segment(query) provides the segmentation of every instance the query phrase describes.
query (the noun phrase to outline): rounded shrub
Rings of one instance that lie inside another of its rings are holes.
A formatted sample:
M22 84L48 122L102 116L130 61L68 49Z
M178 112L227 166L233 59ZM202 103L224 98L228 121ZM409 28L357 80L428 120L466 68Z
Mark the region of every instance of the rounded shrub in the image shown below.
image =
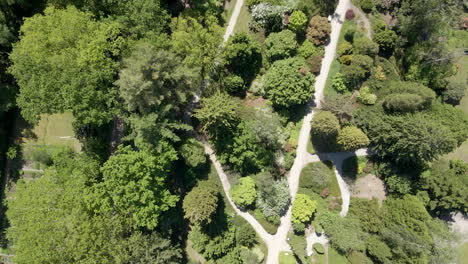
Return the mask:
M348 9L345 14L345 19L348 20L353 20L355 18L355 14L353 10L349 9Z
M319 243L315 243L313 246L314 251L319 254L324 254L325 251L323 245Z

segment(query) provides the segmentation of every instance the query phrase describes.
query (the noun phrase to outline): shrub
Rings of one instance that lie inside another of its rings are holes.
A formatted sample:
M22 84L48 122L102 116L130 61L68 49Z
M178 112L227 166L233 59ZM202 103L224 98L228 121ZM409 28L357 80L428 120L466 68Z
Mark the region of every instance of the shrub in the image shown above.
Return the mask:
M308 195L302 194L297 194L295 199L293 203L292 212L292 220L293 224L296 224L300 226L300 223L306 224L311 221L312 217L316 210L317 206L317 201L312 200Z
M398 37L396 33L394 31L390 30L383 30L373 35L373 40L379 45L379 49L383 52L392 52L395 47Z
M313 249L314 249L316 253L320 254L324 254L325 251L323 245L320 243L314 243L313 245Z
M356 127L352 126L347 126L340 131L338 135L337 141L339 145L341 145L344 150L353 150L358 149L362 147L366 147L369 143L369 139L365 133L360 129Z
M287 11L285 7L272 5L268 3L261 3L254 5L251 9L252 19L255 24L272 32L281 30L283 26L283 14Z
M310 70L310 72L316 75L318 75L319 74L321 70L322 60L322 56L317 55L313 55L315 56L312 56L306 60L306 63Z
M311 123L311 133L322 138L329 138L333 137L337 135L340 128L340 124L338 120L335 115L334 116L331 112L325 111L321 111L314 116Z
M224 88L227 92L232 94L241 92L245 90L244 80L239 76L235 75L231 75L224 78L223 83Z
M309 40L316 45L322 45L326 43L328 41L329 35L331 32L331 26L329 23L327 17L315 16L310 19L306 35Z
M346 65L350 65L353 59L353 56L351 55L344 55L339 58L340 63Z
M241 223L243 224L236 225L236 239L238 244L249 248L255 244L256 240L256 233L254 229L246 222Z
M198 167L206 163L206 157L203 145L199 142L192 138L191 137L185 144L181 146L181 148L179 152L182 157L188 165L194 168Z
M17 156L17 149L14 145L13 147L9 147L6 153L6 156L8 160L12 160L16 158Z
M365 86L363 86L359 91L357 97L358 100L363 104L368 105L372 105L376 103L377 97L375 94L370 93L370 91L369 87Z
M402 194L402 195L411 193L412 189L411 184L411 182L407 177L403 176L393 175L385 178L385 182L387 186L389 192L394 193Z
M230 195L234 203L238 206L242 208L246 208L248 206L252 205L255 200L257 196L257 194L255 188L255 181L250 177L244 177L240 179L238 184L233 187L230 191Z
M278 61L274 63L265 75L265 81L264 88L267 95L274 105L288 107L307 102L312 96L315 79L313 75L306 70L306 66L303 59L296 57Z
M350 55L352 52L353 48L352 44L346 41L347 42L344 42L339 45L338 44L337 52L340 57L344 55Z
M384 109L389 112L397 112L401 113L414 112L422 109L424 101L420 95L407 93L402 93L400 94L394 94L388 95L383 103Z
M346 20L353 20L355 18L355 14L353 10L352 9L348 9L345 14L345 15Z
M306 225L304 223L300 222L293 222L292 224L293 230L297 233L303 233L305 231Z
M344 39L349 42L352 43L353 43L355 34L356 34L357 30L355 26L352 26L347 28L344 34Z
M413 82L393 82L387 87L382 92L383 95L387 95L384 102L383 106L387 111L402 112L411 112L418 111L429 108L434 100L436 95L434 91L427 87L419 83Z
M366 77L367 71L358 65L354 63L349 64L351 65L344 65L342 68L341 72L343 76L343 81L344 79L345 83L349 89L354 89L360 86L360 84L364 81Z
M347 89L347 88L343 80L343 76L341 73L337 73L333 78L332 83L332 87L339 93L344 93Z
M233 74L242 77L248 84L258 73L262 64L262 52L260 43L244 32L239 32L230 37L222 53L224 63L228 71ZM241 86L239 82L239 87Z
M449 82L447 86L445 91L443 93L443 98L445 102L454 105L458 105L465 94L465 87L466 85L460 82Z
M367 13L371 12L374 7L374 5L373 0L361 0L360 3L362 10Z
M256 205L261 210L263 215L272 223L277 219L279 222L279 216L284 214L290 202L291 196L290 198L289 188L286 180L275 181L272 183L266 181L259 180L258 185L259 193Z
M289 22L288 27L293 31L297 33L299 33L303 31L307 22L307 17L302 11L298 10L292 13L289 18Z
M385 81L387 78L384 70L382 66L381 65L377 65L374 69L373 67L372 74L371 74L373 77L374 78L379 81Z
M291 57L295 54L297 46L296 35L291 31L287 29L277 33L272 33L266 38L265 43L267 51L266 52L267 57L272 61L279 60Z
M317 50L313 43L308 40L305 40L301 46L299 47L298 52L300 56L306 59L312 56L317 54Z
M366 37L362 37L355 40L354 41L354 53L356 54L360 54L367 55L371 57L375 57L378 53L379 52L379 48L378 44L375 43L370 40Z

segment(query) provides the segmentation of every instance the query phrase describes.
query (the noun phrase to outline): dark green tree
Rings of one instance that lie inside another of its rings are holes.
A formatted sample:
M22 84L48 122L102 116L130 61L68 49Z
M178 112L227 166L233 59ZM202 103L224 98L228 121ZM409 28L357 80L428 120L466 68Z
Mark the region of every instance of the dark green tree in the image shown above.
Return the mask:
M267 50L266 54L270 61L274 61L288 58L293 56L296 52L298 45L296 39L296 35L291 31L287 29L277 33L271 33L265 41L265 45Z
M245 81L250 82L258 73L262 64L262 57L260 44L250 36L243 32L234 34L232 37L230 37L223 51L223 56L227 68L230 72L242 77Z
M338 120L335 115L334 116L331 112L325 111L321 111L314 116L311 123L311 133L316 136L323 138L333 138L337 136L340 129L340 124Z
M200 225L202 226L210 223L212 219L213 214L215 213L218 206L218 198L219 194L213 186L211 186L206 182L201 182L194 188L184 197L183 204L184 214L185 218L189 220L192 225Z

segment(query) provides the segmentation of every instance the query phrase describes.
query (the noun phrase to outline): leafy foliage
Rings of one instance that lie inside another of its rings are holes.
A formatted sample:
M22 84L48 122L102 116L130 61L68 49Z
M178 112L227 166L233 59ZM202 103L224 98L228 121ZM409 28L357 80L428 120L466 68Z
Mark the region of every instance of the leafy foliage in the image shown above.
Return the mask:
M116 59L120 54L124 41L121 35L121 25L116 22L96 22L89 13L82 12L73 7L61 10L50 7L44 11L44 15L39 14L26 19L21 29L21 38L13 47L10 58L13 63L9 70L16 79L20 88L17 102L25 119L32 122L37 122L41 114L59 113L71 109L79 124L83 125L88 124L100 125L109 121L113 115L115 92L111 87L118 65Z
M187 194L184 198L183 202L184 216L194 225L205 225L210 223L218 205L218 192L211 186L205 182L200 183Z
M265 41L265 45L267 50L266 54L270 61L274 61L278 60L285 59L292 56L296 53L297 45L296 37L294 33L287 29L277 33L271 33Z
M299 223L305 224L311 221L312 217L316 210L317 206L317 202L311 199L308 195L302 194L297 194L292 207L292 218L291 220L293 224L301 224ZM304 230L298 230L297 231L301 232Z
M445 91L443 93L443 97L444 101L450 104L454 105L458 105L465 94L465 84L461 83L453 82L449 82L447 86Z
M329 35L331 32L331 26L328 21L326 17L316 16L315 16L310 19L306 32L306 35L309 40L316 45L321 45L325 44L328 40L329 39Z
M305 28L307 21L307 17L302 11L298 10L299 11L295 11L290 15L289 20L288 27L293 31L297 33L303 32L303 31Z
M230 38L223 51L223 57L225 61L227 69L231 72L242 77L245 81L251 81L255 77L259 70L262 64L262 57L260 44L255 40L251 37L245 33L240 32L235 34Z
M311 97L314 87L313 85L315 80L312 74L308 72L304 61L298 58L290 58L284 60L276 61L271 67L266 74L264 88L268 96L275 105L287 107L307 102Z
M314 116L311 123L311 132L312 134L322 138L332 138L337 136L340 129L340 124L338 120L331 112L325 111L321 111Z
M337 139L337 143L342 146L343 150L353 150L358 149L362 147L366 147L369 143L369 139L364 132L360 129L356 127L352 126L345 126L339 133Z
M338 94L334 95L326 95L325 100L321 105L322 110L331 112L337 117L341 124L345 124L352 120L354 109L353 103L350 95L345 95Z
M198 142L194 139L190 138L192 139L187 140L187 142L181 146L180 150L180 154L185 161L188 165L194 168L199 167L205 164L206 164L206 157L203 145L199 142Z
M344 218L336 214L328 212L318 214L318 220L323 227L327 235L330 239L331 245L341 252L345 254L354 250L361 250L365 249L364 238L365 238L365 234L362 230L359 220L353 217L348 217Z
M257 204L256 202L257 207L261 209L263 214L267 219L276 216L281 216L285 213L287 209L291 199L288 185L286 180L275 181L272 183L269 181L261 180L257 182L258 191ZM271 178L271 175L266 176Z
M230 195L234 203L240 207L243 208L253 204L257 196L257 193L255 187L255 181L250 177L244 177L240 179L239 178L239 183L233 187L230 191Z
M372 105L376 103L377 97L375 94L371 93L369 87L367 86L363 86L359 91L357 98L360 102L366 105Z

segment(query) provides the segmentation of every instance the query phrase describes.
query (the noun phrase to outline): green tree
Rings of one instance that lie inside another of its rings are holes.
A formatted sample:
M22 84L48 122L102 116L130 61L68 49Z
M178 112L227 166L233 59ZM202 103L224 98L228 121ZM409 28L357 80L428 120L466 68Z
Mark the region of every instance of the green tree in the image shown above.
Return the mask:
M176 152L168 148L156 156L149 152L141 150L139 151L134 151L129 147L120 147L117 152L106 161L101 169L103 181L95 186L94 190L94 194L100 201L90 205L93 210L103 213L111 213L115 212L122 215L129 215L133 226L138 227L145 227L149 229L153 229L158 226L160 214L174 206L178 200L177 196L171 194L166 185L166 182L171 162L177 159Z
M350 253L352 251L363 251L365 248L365 244L364 242L366 234L362 230L361 224L357 218L348 216L346 218L342 217L337 214L329 212L325 212L318 215L317 220L324 229L326 233L330 240L331 245L339 251L344 254Z
M242 77L245 81L249 82L253 80L258 73L262 64L262 58L261 47L259 43L250 36L243 32L234 34L232 37L230 37L223 51L223 56L227 68L230 72Z
M313 17L312 17L310 21L306 30L306 35L309 40L316 45L321 45L325 44L328 40L329 39L329 35L331 32L331 26L326 17L322 17L317 15Z
M281 180L272 182L263 180L264 181L258 181L257 185L258 189L257 207L261 209L263 214L267 219L284 215L290 203L291 197L288 185L286 180ZM273 176L269 175L267 176L271 178Z
M289 20L288 27L293 31L297 33L300 33L304 31L307 21L307 17L302 11L298 10L296 11L295 11L290 15Z
M288 107L294 105L306 103L311 97L314 90L314 84L315 80L312 74L308 71L304 61L298 58L291 58L283 60L276 61L271 67L265 75L265 81L264 88L268 97L273 101L274 105Z
M188 193L185 197L183 201L183 206L184 214L185 218L189 220L193 225L205 225L211 223L212 217L216 210L218 206L218 197L219 193L213 187L209 185L205 182L200 183Z
M295 199L293 203L292 212L292 220L290 220L294 223L307 223L311 221L312 217L316 210L317 206L317 201L311 199L308 195L302 194L297 194Z
M458 160L452 160L449 162L441 160L432 164L431 169L424 172L421 176L421 188L428 193L430 200L428 206L430 210L438 213L442 213L456 211L460 211L464 213L468 213L468 193L465 191L468 187L468 163Z
M378 54L379 50L379 45L370 40L366 37L360 37L362 38L355 39L353 43L354 47L354 50L353 48L355 54L360 54L369 56L373 58L374 57Z
M344 65L342 68L341 73L348 89L354 89L359 87L361 83L365 80L367 75L367 71L356 63L352 63L349 65Z
M377 236L375 235L371 235L366 241L366 247L368 254L381 263L385 263L389 262L392 256L392 252L389 246L384 242Z
M375 94L371 93L369 87L367 86L363 86L359 91L358 95L357 96L358 101L359 101L363 104L368 105L372 105L376 103L377 97Z
M337 117L341 124L345 124L351 121L353 116L354 108L352 99L350 95L345 95L338 94L334 95L325 95L325 101L322 102L321 105L322 110L331 112Z
M285 59L294 55L296 51L298 45L296 39L296 35L291 31L287 29L277 33L272 33L265 39L266 53L267 57L272 61L280 60Z
M340 124L337 118L331 112L325 111L321 111L314 116L311 123L311 133L316 136L323 138L332 138L337 136L340 129Z
M180 147L180 151L179 152L182 157L186 163L187 164L192 167L195 168L199 167L205 164L206 164L206 156L203 145L199 142L192 138L190 138Z
M159 50L154 46L147 42L139 42L134 48L131 55L123 60L123 66L119 74L119 79L115 83L119 89L120 96L124 99L127 110L132 111L136 111L142 114L146 114L156 111L160 108L170 107L172 111L178 111L180 105L187 102L189 98L194 92L198 88L195 82L196 75L195 71L182 64L182 60L173 53L163 50Z
M219 46L222 41L222 29L218 24L216 17L209 16L204 19L203 23L199 23L195 18L180 16L173 19L171 26L172 32L172 48L174 52L182 57L185 64L191 67L197 67L201 69L201 77L206 77L214 67L214 61L218 53Z
M309 58L317 54L318 51L317 50L314 44L308 40L304 40L304 41L298 50L298 55L299 55L305 59Z
M358 149L362 147L366 147L369 143L369 139L365 133L360 129L354 126L345 126L339 133L337 139L337 143L345 150L353 150Z
M385 30L378 32L374 35L373 34L373 39L379 46L379 50L388 54L391 54L396 46L396 42L398 38L397 34L392 30Z
M210 97L202 99L201 104L201 108L195 110L195 117L201 122L203 130L207 132L213 136L223 136L223 134L231 132L235 130L239 121L237 110L239 106L238 102L233 98L227 94L223 93L216 93Z
M339 72L335 74L332 81L332 86L336 91L340 93L344 93L347 89L347 88L343 80L343 75Z
M458 105L465 94L465 86L467 85L461 82L449 82L446 88L443 92L443 98L445 102L454 105Z
M232 187L230 191L230 195L234 203L238 206L242 208L248 207L249 206L253 204L257 196L257 193L255 187L255 182L253 178L247 176L239 179L239 183Z
M468 117L465 112L461 109L447 104L435 102L430 109L430 111L424 112L425 116L429 119L433 119L438 121L450 130L455 138L458 146L462 144L468 137Z
M79 11L73 7L61 10L50 7L44 11L44 15L40 14L26 19L21 29L21 38L13 47L10 57L13 63L9 70L16 79L20 88L17 102L25 119L32 122L37 122L41 114L59 113L71 109L79 125L92 124L99 125L107 122L112 118L115 101L115 92L112 88L112 82L116 73L118 64L115 59L119 56L124 40L120 34L121 28L120 23L107 21L99 22L95 21L90 14Z

